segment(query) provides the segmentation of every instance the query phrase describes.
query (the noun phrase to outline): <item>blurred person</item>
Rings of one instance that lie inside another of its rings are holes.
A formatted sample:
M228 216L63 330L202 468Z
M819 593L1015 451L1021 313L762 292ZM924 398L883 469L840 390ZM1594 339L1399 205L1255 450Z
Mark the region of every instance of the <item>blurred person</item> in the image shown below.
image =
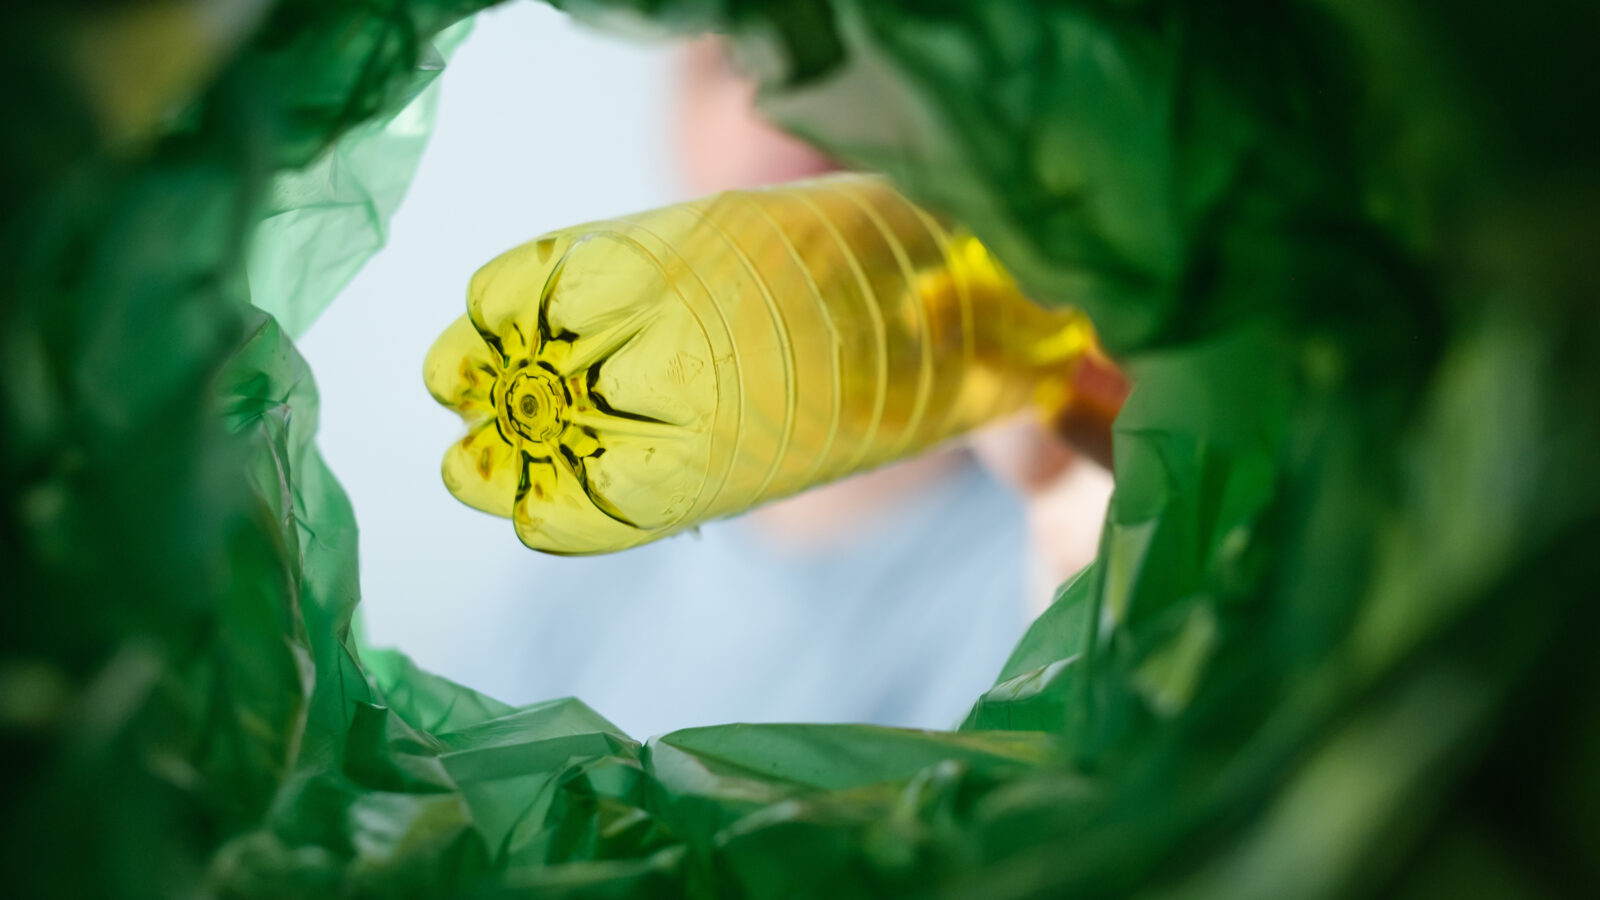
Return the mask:
M769 505L743 517L613 555L587 558L530 557L532 596L507 597L502 638L527 648L513 659L488 649L463 676L467 684L515 683L529 692L513 701L575 694L638 737L683 727L734 721L847 721L929 728L952 727L993 678L1054 585L1092 556L1108 483L1044 428L1019 420L980 441L998 474L1030 497L1028 510L961 443ZM717 39L688 44L681 57L677 144L687 186L695 195L795 180L834 168L823 155L766 124L753 109L754 86L730 65ZM1054 548L1028 570L1030 536Z

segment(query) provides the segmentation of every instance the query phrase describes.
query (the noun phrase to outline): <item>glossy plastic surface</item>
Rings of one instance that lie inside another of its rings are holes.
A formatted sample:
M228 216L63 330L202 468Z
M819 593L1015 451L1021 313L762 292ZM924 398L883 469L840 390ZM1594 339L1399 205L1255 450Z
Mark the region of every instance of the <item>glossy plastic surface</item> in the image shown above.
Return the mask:
M938 222L877 177L841 175L767 189L729 192L642 214L560 230L512 250L485 265L471 281L467 314L441 336L426 358L425 378L432 395L465 418L470 432L446 453L442 473L451 492L477 509L512 518L520 540L534 549L570 555L620 550L918 452L1035 401L1059 403L1074 364L1094 341L1084 317L1033 305L972 235Z

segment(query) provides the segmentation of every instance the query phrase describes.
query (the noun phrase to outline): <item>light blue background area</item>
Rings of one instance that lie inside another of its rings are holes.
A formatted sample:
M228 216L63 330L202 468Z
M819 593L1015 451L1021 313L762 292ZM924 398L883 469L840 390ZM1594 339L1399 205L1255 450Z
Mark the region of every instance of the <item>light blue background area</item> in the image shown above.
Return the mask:
M581 29L542 5L524 2L486 12L444 74L437 129L410 193L393 220L388 243L314 326L303 343L323 396L321 446L352 498L361 530L363 606L370 643L400 647L427 668L515 704L575 693L635 736L724 721L862 721L929 727L951 726L993 678L1024 626L1023 516L1016 502L969 463L900 508L862 522L842 522L834 549L811 553L783 550L742 523L713 523L701 532L613 556L568 560L534 554L517 543L509 522L472 511L449 496L438 477L439 458L462 424L428 396L421 383L421 361L432 339L464 309L464 286L473 270L501 251L550 229L681 200L672 154L673 58L670 46L643 47Z

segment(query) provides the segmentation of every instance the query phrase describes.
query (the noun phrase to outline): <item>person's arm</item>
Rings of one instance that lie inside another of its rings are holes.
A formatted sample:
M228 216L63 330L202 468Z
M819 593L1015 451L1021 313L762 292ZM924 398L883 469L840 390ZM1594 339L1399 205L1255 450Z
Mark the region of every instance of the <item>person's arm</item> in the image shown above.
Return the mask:
M974 435L971 442L977 456L995 476L1018 492L1025 503L1032 564L1029 605L1036 614L1050 602L1058 585L1093 559L1112 486L1112 425L1131 387L1121 372L1106 359L1091 357L1081 364L1074 378L1070 402L1048 422L1030 412Z

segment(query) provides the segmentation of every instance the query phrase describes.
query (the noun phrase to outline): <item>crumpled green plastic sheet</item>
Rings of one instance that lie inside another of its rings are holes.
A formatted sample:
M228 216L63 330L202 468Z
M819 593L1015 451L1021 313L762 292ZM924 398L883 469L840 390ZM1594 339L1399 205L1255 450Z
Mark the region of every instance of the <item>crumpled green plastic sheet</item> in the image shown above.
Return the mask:
M469 33L471 20L464 20L435 39L418 62L411 88L416 94L395 114L355 126L309 165L277 173L268 192L267 207L252 237L247 270L253 304L271 314L292 335L300 337L374 252L384 245L388 224L411 181L433 127L439 92L437 77L449 55Z
M1096 562L1066 585L956 731L934 734L855 725L734 725L684 730L640 744L575 699L513 708L418 670L397 652L359 649L349 627L358 600L354 512L316 452L313 380L283 331L303 328L371 248L417 151L417 133L384 137L433 64L429 42L479 4L433 0L391 3L216 3L231 19L43 9L19 15L5 47L4 241L0 414L4 419L6 613L0 699L8 778L1 845L18 895L142 896L1057 897L1585 896L1600 882L1600 678L1592 660L1600 482L1600 321L1591 235L1597 183L1587 43L1596 23L1592 6L1320 2L943 2L819 0L562 3L583 14L644 16L678 30L723 30L763 78L762 104L779 121L844 159L886 171L912 194L972 225L1041 300L1085 307L1138 384L1116 428L1117 486ZM117 40L192 60L107 94L79 49ZM388 174L352 202L337 171L364 159ZM295 215L281 187L299 180L329 188Z

